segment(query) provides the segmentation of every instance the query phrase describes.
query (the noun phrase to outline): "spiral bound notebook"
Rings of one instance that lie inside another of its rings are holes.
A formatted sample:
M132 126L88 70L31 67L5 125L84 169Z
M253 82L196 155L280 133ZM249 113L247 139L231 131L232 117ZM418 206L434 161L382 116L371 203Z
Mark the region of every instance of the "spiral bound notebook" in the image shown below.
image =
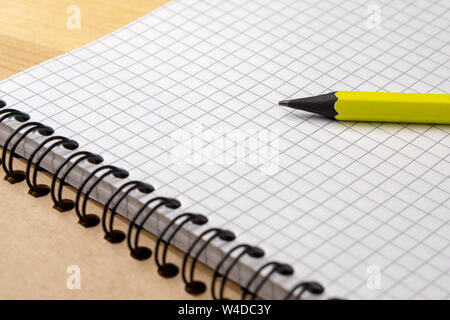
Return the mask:
M449 94L449 6L445 1L378 1L376 6L359 1L231 0L175 0L129 25L93 43L32 68L0 83L0 96L8 105L1 109L0 140L3 146L29 160L29 173L13 171L14 159L3 153L3 166L11 183L27 180L34 196L52 195L59 210L79 215L82 226L104 228L107 241L128 243L134 259L149 259L150 250L139 245L139 233L143 227L159 237L158 249L153 251L162 277L181 276L191 294L212 288L195 280L195 266L198 259L215 270L215 280L231 278L242 286L244 296L270 298L450 298L450 135L448 126L365 123L342 123L276 106L279 100L338 90L397 91ZM186 253L184 266L174 266L162 245L175 245ZM31 162L55 174L52 187L39 186L39 176ZM85 211L88 197L106 205L103 218ZM116 230L110 222L117 213L132 221L129 230ZM64 199L65 182L79 189L77 199ZM227 296L216 283L214 297Z

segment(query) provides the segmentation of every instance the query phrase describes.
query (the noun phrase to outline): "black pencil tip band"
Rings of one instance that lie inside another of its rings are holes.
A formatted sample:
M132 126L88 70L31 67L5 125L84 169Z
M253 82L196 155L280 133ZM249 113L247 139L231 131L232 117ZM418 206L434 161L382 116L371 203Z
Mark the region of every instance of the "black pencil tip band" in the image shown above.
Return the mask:
M158 237L155 247L155 262L158 268L158 274L166 278L174 277L178 274L179 270L175 264L167 262L167 256L168 248L171 242L180 229L187 223L191 222L195 225L202 225L206 224L209 220L204 216L199 214L185 213L180 215L179 215L171 221L161 233ZM179 221L184 218L185 218L181 223L176 226L174 230L169 236L166 241L163 239L168 230L174 226ZM159 259L159 249L162 242L164 245L161 261L160 263Z
M65 181L71 171L79 164L86 159L90 163L96 165L100 164L104 160L101 156L85 151L80 151L72 154L60 165L54 174L52 179L51 188L51 196L54 203L53 209L54 208L61 212L69 211L75 207L75 202L70 199L62 199L63 188L66 183ZM60 174L64 167L71 163L74 159L75 160L73 164L68 168L61 178L58 190L56 190L56 186L57 180Z
M3 160L2 165L5 172L5 180L13 184L23 181L25 178L25 172L21 170L13 170L13 160L15 151L20 143L22 141L30 134L36 131L43 136L48 136L54 133L53 129L38 122L28 122L18 127L14 132L10 134L5 143L2 153L2 158ZM9 145L12 141L23 129L26 129L18 139L14 141L13 145L11 147L9 157L9 161L6 160L7 151Z
M33 152L28 159L26 169L26 181L29 188L29 194L35 197L41 197L47 195L50 191L50 186L43 184L37 184L37 174L41 163L46 156L56 147L61 146L68 150L74 151L78 147L78 143L74 141L61 136L53 136L43 141ZM36 156L42 149L45 146L51 141L56 141L44 151L40 157L36 160L34 169L31 175L31 169L33 161Z
M212 228L205 231L198 236L190 246L186 252L184 256L182 267L182 278L185 284L185 290L189 293L193 295L197 295L202 293L206 291L206 285L200 281L194 280L194 275L195 267L199 258L201 254L212 241L217 238L227 242L233 241L237 237L230 231L217 228ZM212 234L203 244L198 250L192 259L189 275L189 280L186 274L187 269L187 265L188 259L196 245L206 236Z
M127 243L132 257L138 260L144 260L150 258L152 252L149 248L138 245L139 237L141 231L146 222L160 207L164 206L171 209L176 209L180 207L181 203L177 200L172 198L160 197L156 197L147 201L139 210L135 215L133 219L130 223L127 236ZM155 202L159 202L153 206L149 212L141 219L140 224L136 226L137 220L149 205ZM131 240L133 228L135 225L137 228L136 233L134 239L134 247L132 244Z
M251 246L247 244L242 244L234 247L230 250L222 258L214 270L211 288L211 295L214 300L229 300L224 297L224 292L227 279L232 270L241 258L247 254L253 258L260 258L264 256L264 252L261 248ZM219 273L221 268L225 262L233 253L239 249L243 249L232 261L228 266L223 274ZM216 278L222 277L218 298L216 295Z
M334 119L337 114L335 107L335 103L336 103L338 99L335 92L333 92L312 97L300 98L302 99L288 100L280 101L278 105L289 107L300 110L314 113L323 115L330 118Z
M0 108L2 108L6 106L7 105L5 101L1 99L0 100Z
M246 300L247 295L250 295L250 300L254 300L263 286L274 273L277 273L284 276L289 276L294 273L294 269L290 265L277 262L269 262L260 267L252 276L249 280L244 288L242 288L242 295L241 299ZM254 282L264 269L269 268L267 267L271 267L271 269L268 273L256 286L254 290L250 293L251 287Z
M79 224L87 228L94 227L100 222L100 218L94 214L86 214L86 208L89 197L94 188L104 179L109 175L113 175L115 178L122 179L126 178L129 175L127 171L116 167L111 165L106 165L96 169L86 178L78 189L75 202L75 210L77 215L79 219ZM105 171L92 184L85 193L83 201L80 210L80 204L81 195L88 182L92 180L96 175L102 171Z
M132 191L137 189L140 192L144 194L148 194L154 191L154 187L148 184L143 183L139 181L130 181L125 183L117 189L117 191L113 193L104 206L102 218L102 227L105 234L104 238L111 243L119 243L123 241L126 237L125 233L120 230L114 230L113 227L114 218L117 212L118 208L122 202ZM111 209L109 228L108 230L106 221L107 219L107 212L112 202L118 195L124 191L125 191L116 202L114 206Z

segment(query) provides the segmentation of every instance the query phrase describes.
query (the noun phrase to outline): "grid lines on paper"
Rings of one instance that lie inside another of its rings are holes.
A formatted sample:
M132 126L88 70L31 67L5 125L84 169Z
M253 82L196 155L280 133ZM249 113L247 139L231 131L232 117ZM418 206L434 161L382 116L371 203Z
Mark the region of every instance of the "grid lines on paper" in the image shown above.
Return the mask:
M443 1L406 3L399 1L382 2L382 30L366 30L366 4L355 1L251 1L211 1L174 1L142 19L93 44L21 74L0 87L6 96L23 104L48 123L141 178L153 183L163 192L179 198L188 210L195 210L208 215L212 222L237 232L240 240L260 245L268 252L268 259L287 261L297 269L296 281L313 278L323 281L331 294L362 298L370 296L413 298L428 297L448 297L449 271L445 263L450 260L448 231L449 193L449 133L445 126L336 123L313 116L297 114L275 106L276 102L287 97L313 95L332 90L378 90L449 93L448 8ZM246 128L279 130L279 168L278 174L267 176L246 163L212 167L175 164L170 167L171 134L199 122L206 129L220 133ZM382 266L385 291L368 291L365 286L367 275L364 268L373 263Z

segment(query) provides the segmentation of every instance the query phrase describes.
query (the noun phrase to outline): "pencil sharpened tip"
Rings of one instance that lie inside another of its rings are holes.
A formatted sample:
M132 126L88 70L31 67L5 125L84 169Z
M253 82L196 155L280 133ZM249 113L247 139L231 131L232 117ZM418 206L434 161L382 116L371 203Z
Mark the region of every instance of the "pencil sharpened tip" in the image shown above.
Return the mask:
M291 101L288 100L283 100L285 101L280 101L279 104L281 106L289 106L289 102Z

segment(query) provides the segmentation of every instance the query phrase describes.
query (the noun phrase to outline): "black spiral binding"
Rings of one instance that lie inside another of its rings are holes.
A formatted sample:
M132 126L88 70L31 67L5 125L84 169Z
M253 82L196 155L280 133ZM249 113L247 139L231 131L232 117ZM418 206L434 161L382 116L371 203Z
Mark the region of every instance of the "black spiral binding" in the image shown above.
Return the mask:
M246 299L247 295L251 294L250 295L251 300L255 299L259 291L262 287L273 274L276 273L286 276L292 275L294 272L293 268L290 265L277 262L269 262L260 267L252 276L247 283L243 290L241 299L244 300ZM267 267L272 267L268 274L258 283L252 293L250 294L250 288L251 286L263 270L269 268Z
M4 110L0 110L0 123L7 119L14 117L16 121L20 122L24 122L29 120L30 118L31 117L27 114L14 109L2 109Z
M38 122L29 122L30 115L14 109L3 109L7 104L0 98L0 123L12 119L22 124L9 135L4 145L0 162L6 174L5 179L11 183L16 183L26 180L32 196L39 197L51 194L55 209L61 212L69 211L74 208L79 219L79 223L85 227L94 227L101 221L106 240L112 243L118 243L126 239L132 257L138 260L148 259L152 253L150 249L139 245L139 235L147 220L161 207L176 209L182 205L176 198L155 197L148 200L137 212L130 223L127 234L113 228L114 218L120 205L134 189L145 195L153 193L154 189L151 185L136 180L123 183L110 197L106 203L101 219L97 215L85 213L90 195L100 182L109 176L119 179L125 179L129 175L127 171L110 165L104 165L97 168L83 180L77 192L75 201L63 198L63 188L71 171L85 162L98 167L103 161L102 156L86 151L76 151L79 145L76 141L60 136L53 136L53 129ZM219 239L225 242L232 242L236 237L233 232L217 228L210 228L203 232L191 243L184 256L182 266L182 277L186 291L192 294L200 294L206 290L206 285L202 282L194 279L195 268L200 256L214 239ZM158 236L155 246L155 261L160 275L167 278L177 275L179 270L177 266L167 262L168 248L177 233L188 223L198 226L205 225L209 220L201 214L183 213L173 218ZM230 273L240 259L246 255L254 259L259 259L265 255L262 249L246 244L241 244L233 247L224 255L214 269L211 286L211 294L214 299L225 300L224 291ZM277 262L269 262L260 267L250 278L245 287L242 287L242 299L249 297L254 300L262 288L272 275L276 273L285 276L290 276L295 272L290 265ZM44 158L56 147L62 147L70 152L55 172L50 186L37 183L37 173ZM36 132L42 136L48 137L34 149L28 159L25 172L13 169L13 159L18 156L15 152L19 144L28 136ZM298 282L283 299L287 300L304 298L304 294L308 293L313 296L321 295L324 291L324 287L315 281ZM255 283L263 271L271 268L259 282ZM216 296L216 282L221 278L218 294ZM110 209L109 229L106 222L108 209ZM228 259L231 259L223 273L221 271ZM189 257L192 257L191 265L187 276ZM203 239L203 243L193 255L194 250ZM163 245L161 260L159 256L161 245ZM133 242L132 235L134 226L136 230ZM9 160L7 156L7 149L10 149ZM164 239L170 229L174 230ZM234 252L239 252L233 259L232 256ZM32 165L36 157L35 165L32 171ZM147 208L151 209L143 215ZM59 177L59 187L56 186ZM81 200L83 191L85 197ZM42 149L42 154L37 158Z
M62 199L63 187L65 184L65 180L71 171L78 165L85 160L94 165L97 165L103 162L103 158L101 156L85 151L81 151L73 154L68 157L58 168L53 176L51 186L51 196L54 203L54 208L61 212L69 211L75 207L75 202L70 199ZM61 178L57 194L56 193L56 184L59 174L65 166L69 164L73 159L76 159L73 164L69 167Z
M14 109L2 109L4 110L0 110L0 123L7 119L12 118L19 122L25 122L29 120L30 116L27 114ZM0 108L6 106L6 103L2 100L0 100ZM2 158L0 158L0 165L2 162Z
M302 295L307 292L314 296L321 295L324 291L324 289L322 285L317 282L312 281L310 282L302 282L293 287L284 298L284 300L290 300L291 298L298 289L299 292L295 296L295 300L299 300L302 299Z
M214 300L229 300L224 297L224 291L227 279L229 275L233 268L237 263L243 256L248 255L253 258L262 258L265 254L263 250L257 247L251 246L247 244L242 244L234 247L230 250L222 258L215 268L211 286L211 295ZM229 265L223 274L220 273L220 269L225 262L233 253L239 249L243 249L237 256ZM219 297L216 296L216 289L215 291L216 283L216 279L222 276L222 279L219 291Z
M117 209L122 201L134 190L138 190L144 194L149 194L154 191L154 187L148 184L143 183L139 181L129 181L121 186L109 199L105 205L102 217L102 226L105 233L104 238L111 243L119 243L123 241L126 237L125 233L120 230L114 230L113 226L114 218L117 213ZM107 213L109 207L113 200L127 188L128 188L123 194L116 202L111 211L110 217L109 230L106 225Z
M37 185L37 174L40 164L47 154L48 155L55 147L61 146L68 150L73 150L77 149L79 145L76 141L60 136L53 136L43 141L34 151L30 156L27 162L26 171L26 181L29 188L29 194L35 197L41 197L47 195L50 191L50 187L46 185L41 184ZM32 163L35 157L44 146L48 143L53 141L57 141L50 146L49 146L43 154L37 159L32 175L31 174L31 169Z
M200 214L185 213L180 215L173 219L161 233L158 238L155 247L155 262L158 268L158 273L162 276L166 278L173 277L177 275L179 270L177 266L171 263L167 263L167 256L168 248L172 240L180 229L186 224L190 222L198 226L206 224L208 221L207 217ZM176 223L183 218L185 218L175 229L167 239L168 240L164 240L164 236L171 227ZM161 243L164 243L164 247L162 257L162 262L159 261L159 250Z
M49 136L54 133L53 129L40 123L36 122L28 122L18 127L8 138L5 143L2 155L2 159L4 159L2 163L3 168L6 174L5 179L12 184L16 183L21 182L25 179L25 172L21 170L13 170L13 160L15 151L20 143L22 141L30 134L36 131L43 136ZM12 141L15 136L19 134L22 130L28 128L14 143L10 150L9 162L6 160L7 150L9 145Z
M79 219L79 223L83 226L87 228L94 227L100 222L100 218L94 214L86 214L86 209L90 194L99 183L108 176L112 175L116 178L120 179L124 179L128 177L129 173L125 170L116 167L111 165L105 165L103 166L92 171L92 172L84 181L78 189L76 197L75 204L76 213ZM104 171L100 177L95 180L85 193L84 198L82 202L81 209L80 208L81 195L88 182L92 180L96 175L102 171Z
M213 240L217 238L227 242L233 241L237 237L230 231L217 228L210 228L202 233L195 239L186 252L184 256L182 267L182 278L185 284L185 290L189 293L195 295L201 294L206 290L206 286L203 282L194 280L194 273L196 264L200 255ZM188 259L196 245L206 236L212 234L204 243L193 257L189 274L189 280L186 274L187 266Z
M129 226L127 237L127 243L132 257L138 260L143 260L147 259L151 256L152 252L148 247L138 246L138 242L140 233L145 223L150 217L159 208L163 206L171 209L175 209L180 208L181 204L178 200L170 198L160 197L156 197L147 201L139 210L135 215L131 222ZM134 248L131 240L133 227L136 226L136 222L138 218L152 202L158 202L145 216L137 226L137 230L134 239Z

